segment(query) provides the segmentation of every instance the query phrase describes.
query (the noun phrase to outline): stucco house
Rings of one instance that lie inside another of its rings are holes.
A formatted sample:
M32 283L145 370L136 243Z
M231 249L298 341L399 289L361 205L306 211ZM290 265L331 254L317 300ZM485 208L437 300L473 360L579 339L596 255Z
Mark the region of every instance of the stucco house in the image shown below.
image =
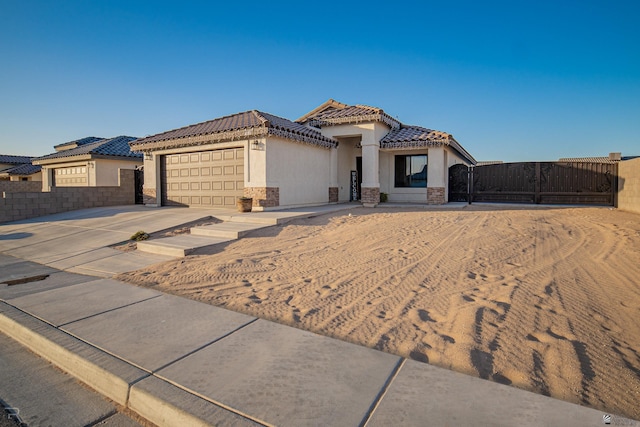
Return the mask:
M41 170L40 166L36 166L31 163L33 158L28 156L0 155L0 180L15 181L41 181Z
M42 166L42 173L43 191L47 191L52 187L83 187L118 186L119 169L135 169L142 165L142 155L131 151L129 143L137 138L126 136L119 136L112 138L89 137L56 145L54 153L33 159L32 164Z
M232 207L239 196L252 197L254 210L332 203L360 200L365 206L376 206L380 201L380 193L386 193L390 202L411 202L442 204L447 202L448 168L455 164L475 165L475 160L450 134L421 127L405 125L379 108L361 105L352 106L330 100L295 121L254 110L223 117L146 137L130 142L132 150L144 153L144 185L145 203L156 205L209 206Z

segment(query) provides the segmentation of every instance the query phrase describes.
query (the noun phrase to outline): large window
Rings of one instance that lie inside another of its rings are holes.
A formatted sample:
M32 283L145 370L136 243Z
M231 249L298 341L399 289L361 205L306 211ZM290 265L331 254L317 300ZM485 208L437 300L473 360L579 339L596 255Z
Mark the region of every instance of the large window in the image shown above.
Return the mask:
M427 155L397 155L395 158L395 187L427 187Z

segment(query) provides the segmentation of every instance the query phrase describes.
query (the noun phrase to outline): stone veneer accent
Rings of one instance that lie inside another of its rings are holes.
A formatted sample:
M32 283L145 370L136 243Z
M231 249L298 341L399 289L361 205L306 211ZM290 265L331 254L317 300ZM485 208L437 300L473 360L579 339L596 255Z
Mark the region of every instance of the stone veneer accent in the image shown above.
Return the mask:
M377 206L380 202L380 191L379 187L361 187L361 202L366 206Z
M339 191L338 187L329 187L329 203L337 203L339 200Z
M97 207L127 205L135 205L135 193L134 170L119 169L119 186L99 187L52 187L51 191L41 192L0 192L0 223L25 219L69 211Z
M143 190L143 203L145 204L149 204L153 205L157 204L157 196L156 189L154 188L148 188L144 187Z
M436 205L445 204L445 187L427 187L427 204L432 205Z
M275 207L279 206L279 187L245 187L243 191L243 196L253 198L253 207L263 207L261 208Z

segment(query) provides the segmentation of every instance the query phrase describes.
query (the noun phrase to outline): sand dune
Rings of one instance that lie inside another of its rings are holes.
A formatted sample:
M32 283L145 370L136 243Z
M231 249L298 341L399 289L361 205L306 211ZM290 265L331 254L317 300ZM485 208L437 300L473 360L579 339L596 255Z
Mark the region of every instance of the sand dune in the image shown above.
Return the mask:
M256 232L214 254L194 256L121 275L119 279L173 293L432 364L640 420L640 216L606 208L579 208L555 209L472 206L459 210L355 209L292 223Z

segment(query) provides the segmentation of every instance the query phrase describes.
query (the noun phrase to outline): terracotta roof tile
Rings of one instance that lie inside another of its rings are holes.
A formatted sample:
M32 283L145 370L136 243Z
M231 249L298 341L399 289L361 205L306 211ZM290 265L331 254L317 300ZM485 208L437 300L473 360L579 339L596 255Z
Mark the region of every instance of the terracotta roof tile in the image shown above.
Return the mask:
M400 127L400 122L387 114L381 108L363 105L350 106L330 100L329 102L333 101L333 104L327 105L326 108L316 113L310 113L297 120L303 123L307 123L312 126L317 126L341 124L356 123L368 121L379 121L385 123L390 127L394 129Z
M598 163L615 164L619 163L619 160L614 160L609 157L579 157L577 158L561 158L558 160L559 162L576 163Z
M316 142L321 145L335 145L335 140L323 136L320 132L284 118L256 110L243 112L184 127L139 139L130 144L133 150L141 150L156 148L160 145L168 147L187 143L186 139L203 136L212 136L212 140L218 139L223 140L238 139L270 134L302 140L312 143ZM191 143L187 145L197 145L197 143ZM160 144L166 141L166 145ZM246 134L241 131L247 130Z
M381 144L389 144L401 142L419 141L436 142L447 143L452 136L448 133L416 126L403 126L399 129L393 130L381 140Z
M412 126L402 125L401 128L390 131L380 142L381 148L409 148L445 145L450 146L471 163L475 164L476 160L448 133L416 126Z

